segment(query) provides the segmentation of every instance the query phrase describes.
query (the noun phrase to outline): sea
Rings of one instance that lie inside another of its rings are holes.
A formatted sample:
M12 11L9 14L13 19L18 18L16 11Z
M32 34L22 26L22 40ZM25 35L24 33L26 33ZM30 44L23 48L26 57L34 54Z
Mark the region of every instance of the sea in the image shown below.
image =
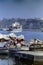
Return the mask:
M42 65L40 64L34 64L33 62L31 63L32 62L27 60L21 59L23 60L17 59L14 57L10 57L9 54L7 55L0 55L0 65ZM23 36L24 34L25 40L29 40L34 38L39 39L43 41L43 32L37 32L27 31L24 31L20 32L14 33L18 36L22 34ZM1 31L0 29L0 33L5 34L7 35L11 33L12 32L6 31Z

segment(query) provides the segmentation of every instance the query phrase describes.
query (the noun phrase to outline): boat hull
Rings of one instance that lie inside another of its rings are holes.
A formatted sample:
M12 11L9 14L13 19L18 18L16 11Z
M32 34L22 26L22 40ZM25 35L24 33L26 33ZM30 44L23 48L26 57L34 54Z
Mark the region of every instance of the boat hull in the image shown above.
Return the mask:
M4 48L0 48L0 54L5 54L9 52L8 49Z
M22 32L22 29L15 29L11 31L12 33L15 32Z

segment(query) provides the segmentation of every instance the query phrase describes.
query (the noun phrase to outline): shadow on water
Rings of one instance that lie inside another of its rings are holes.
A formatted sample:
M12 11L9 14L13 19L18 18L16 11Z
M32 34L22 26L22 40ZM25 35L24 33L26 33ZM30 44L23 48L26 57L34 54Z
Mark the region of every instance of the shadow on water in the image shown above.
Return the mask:
M34 64L33 61L30 61L26 59L21 58L17 58L17 56L15 59L16 65L33 65Z
M27 59L19 58L15 58L16 65L43 65L43 61L30 61Z

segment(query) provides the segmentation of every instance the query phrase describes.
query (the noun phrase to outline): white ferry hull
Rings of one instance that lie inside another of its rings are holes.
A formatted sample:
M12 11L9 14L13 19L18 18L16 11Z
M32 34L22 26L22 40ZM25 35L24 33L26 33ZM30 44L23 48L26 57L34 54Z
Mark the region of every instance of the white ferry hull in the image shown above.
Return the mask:
M22 32L22 29L15 29L11 31L12 33L15 32Z

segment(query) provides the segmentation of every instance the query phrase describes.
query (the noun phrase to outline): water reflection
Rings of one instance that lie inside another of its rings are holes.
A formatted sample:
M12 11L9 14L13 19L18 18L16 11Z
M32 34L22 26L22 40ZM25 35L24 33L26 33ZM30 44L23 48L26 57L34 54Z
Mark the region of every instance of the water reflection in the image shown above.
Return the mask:
M21 58L17 59L19 58L15 59L16 65L43 65L43 61L31 61L24 59L19 59Z
M20 58L22 59L13 57L5 56L6 55L2 56L4 55L0 55L0 65L43 65L43 64L42 60L41 62L35 62L24 59Z
M15 58L16 65L33 65L35 63L32 61L30 61L26 59L20 58Z
M4 56L0 55L0 65L15 65L15 59L13 58L8 57L10 56Z
M6 55L2 56L4 55L0 55L0 65L32 65L32 62L27 61L23 59L19 59L14 57L4 56Z

